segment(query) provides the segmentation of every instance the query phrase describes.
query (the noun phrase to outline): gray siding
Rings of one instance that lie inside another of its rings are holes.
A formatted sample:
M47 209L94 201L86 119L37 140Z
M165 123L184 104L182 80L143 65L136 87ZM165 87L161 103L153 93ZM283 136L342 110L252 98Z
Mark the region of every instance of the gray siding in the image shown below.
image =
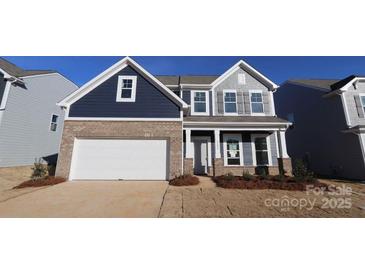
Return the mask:
M344 93L345 99L347 105L351 126L361 125L365 125L365 120L363 112L359 115L355 100L359 96L360 92L365 94L365 83L358 83L356 89L352 86L350 87L348 91ZM361 108L360 111L362 111Z
M232 89L237 91L238 115L250 115L251 111L250 109L249 92L251 90L261 90L263 93L264 109L265 115L271 115L272 111L269 93L269 89L262 83L245 71L241 69L239 69L220 84L214 89L216 99L214 103L215 105L215 111L214 115L224 115L223 96L223 90L228 89ZM246 83L243 85L239 84L238 79L239 74L245 74Z
M26 89L19 86L12 86L9 95L5 110L3 111L2 122L0 128L0 167L30 165L34 163L34 159L58 153L63 127L63 111L56 104L78 87L58 74L30 77L24 79ZM49 130L52 114L59 115L59 121L56 133Z
M180 118L180 109L178 105L170 99L148 80L131 67L127 66L86 95L70 106L70 117L91 117L124 118ZM118 79L119 75L130 75L137 76L136 98L136 102L116 102Z
M309 166L315 173L330 176L335 176L353 179L365 180L365 170L358 138L355 134L347 134L340 131L347 129L341 98L339 95L331 98L322 98L323 91L312 88L286 83L275 94L278 115L284 118L290 113L294 113L294 127L288 130L286 135L287 139L287 147L289 155L293 158L303 158L307 159Z

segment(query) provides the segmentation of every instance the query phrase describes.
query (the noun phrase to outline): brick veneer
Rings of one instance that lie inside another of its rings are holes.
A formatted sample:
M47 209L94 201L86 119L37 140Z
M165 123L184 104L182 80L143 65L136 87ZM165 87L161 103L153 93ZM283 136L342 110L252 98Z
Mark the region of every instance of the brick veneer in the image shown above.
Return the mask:
M193 175L194 174L193 159L191 158L184 158L184 174L191 175Z
M251 174L255 174L256 172L256 167L254 166L243 166L245 167L240 166L234 167L236 166L224 166L222 157L219 159L213 159L213 161L214 173L213 171L214 176L218 176L223 175L229 173L231 173L236 176L240 176L242 175L244 171L249 173ZM277 166L271 166L267 168L270 175L278 175L279 173L279 167Z
M75 138L134 138L157 139L159 138L168 140L168 149L170 157L169 162L169 176L171 178L182 173L182 122L172 121L151 122L119 121L65 121L59 156L57 165L56 176L60 176L65 178L69 177L72 153Z
M286 173L286 175L291 176L292 174L292 163L291 158L278 158L278 162L280 170L281 171L285 171Z

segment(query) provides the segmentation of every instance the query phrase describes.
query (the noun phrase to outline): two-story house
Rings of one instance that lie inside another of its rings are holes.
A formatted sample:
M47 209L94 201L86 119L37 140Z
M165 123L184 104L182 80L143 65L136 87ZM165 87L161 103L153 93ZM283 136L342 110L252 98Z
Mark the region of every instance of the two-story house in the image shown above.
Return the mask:
M64 113L56 104L63 98L78 88L76 85L56 71L50 70L25 70L0 57L0 167L28 166L33 164L36 158L44 158L53 160L51 156L56 156L59 150L62 133Z
M280 168L291 173L291 162L286 150L285 133L290 123L276 116L273 95L278 86L245 62L240 61L220 76L153 76L128 56L58 103L66 112L65 124L57 170L56 174L73 180L86 179L165 180L184 173L196 174L219 175L231 172L240 176L244 172L267 172L271 174L278 174Z
M343 178L365 180L365 120L364 116L365 98L365 77L353 75L341 80L315 79L306 79L288 80L278 90L276 98L278 113L294 124L287 132L288 150L293 158L303 159L311 170L320 175Z

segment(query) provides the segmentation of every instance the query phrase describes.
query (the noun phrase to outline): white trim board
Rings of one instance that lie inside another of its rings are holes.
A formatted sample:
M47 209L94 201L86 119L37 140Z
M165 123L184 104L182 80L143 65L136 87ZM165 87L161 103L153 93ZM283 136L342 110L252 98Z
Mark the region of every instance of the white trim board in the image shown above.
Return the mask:
M178 121L182 122L182 118L117 118L99 117L69 117L64 120L69 121Z
M129 65L158 85L163 92L167 96L174 101L180 106L187 109L188 105L184 101L163 84L161 82L132 59L130 57L126 57L121 60L97 76L85 84L77 90L65 98L56 105L63 107L68 107L75 102L90 92L98 86L110 78L118 72Z

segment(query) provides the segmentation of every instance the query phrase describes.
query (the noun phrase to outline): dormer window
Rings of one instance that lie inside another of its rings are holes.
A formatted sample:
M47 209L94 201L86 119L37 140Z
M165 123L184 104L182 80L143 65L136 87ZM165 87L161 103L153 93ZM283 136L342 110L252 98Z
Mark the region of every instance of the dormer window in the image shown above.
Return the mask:
M235 90L224 90L224 113L230 115L232 115L236 114L237 116L237 94Z
M209 115L209 92L207 91L193 91L195 90L191 91L191 114L194 115Z
M116 102L135 102L136 96L136 92L137 76L119 76L118 79L118 86Z
M250 91L250 98L251 106L251 110L253 114L264 114L263 98L262 91Z

